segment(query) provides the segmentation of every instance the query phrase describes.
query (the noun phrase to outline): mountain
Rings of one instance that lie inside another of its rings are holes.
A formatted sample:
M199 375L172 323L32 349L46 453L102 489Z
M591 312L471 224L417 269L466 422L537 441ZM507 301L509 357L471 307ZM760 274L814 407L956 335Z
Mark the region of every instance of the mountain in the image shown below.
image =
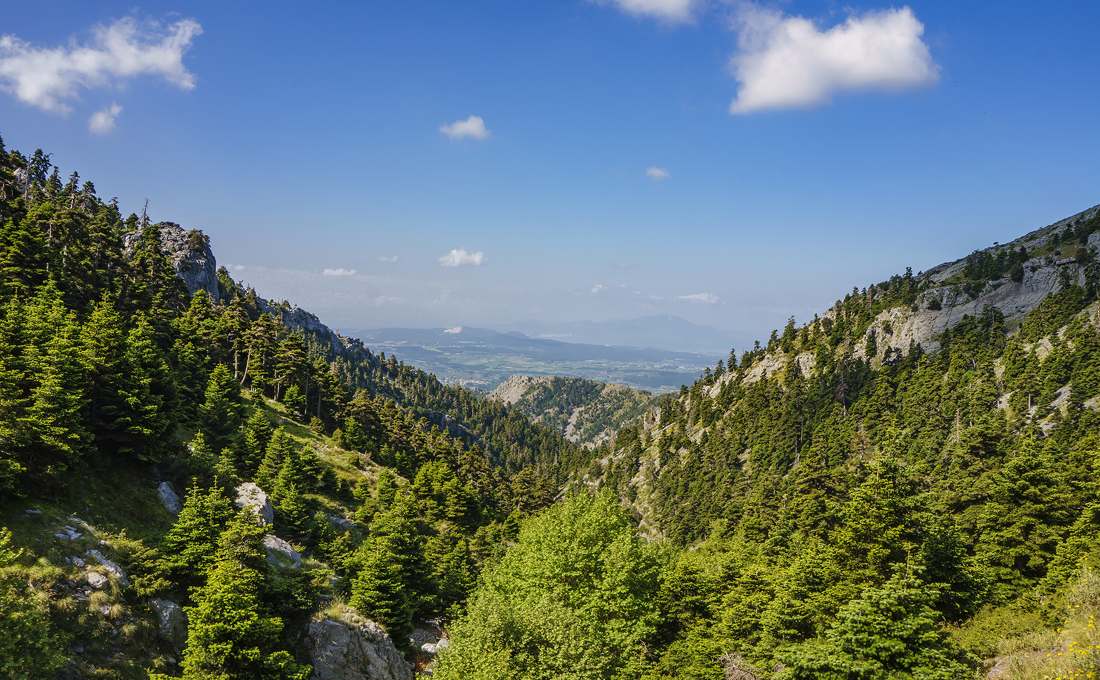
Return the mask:
M649 392L632 389L622 385L610 384L576 378L566 378L554 376L528 376L514 375L488 394L487 399L501 402L531 417L534 421L552 428L572 442L592 447L611 440L620 429L634 424L650 411L655 399Z
M857 666L881 675L965 678L994 665L1019 668L1019 678L1080 671L1079 662L1054 660L1054 645L1083 644L1088 619L1069 604L1097 579L1092 567L1100 558L1100 323L1099 210L1094 207L1003 245L998 244L916 275L909 272L852 292L801 328L791 324L729 366L721 366L677 395L665 395L655 415L619 431L612 445L595 449L589 466L574 471L572 486L607 489L628 503L643 532L689 547L665 573L661 596L677 614L657 649L654 677L764 677L779 663L790 677L853 677ZM1033 638L1043 616L1067 626ZM911 656L906 661L882 652L887 640ZM885 623L897 614L905 617L905 626ZM994 657L1015 648L1012 659Z
M0 669L16 678L411 677L417 668L443 680L522 677L741 678L867 678L1087 677L1096 661L1100 542L1100 213L1096 208L919 274L906 272L848 294L807 324L787 326L739 356L725 356L690 383L649 403L644 393L578 379L515 376L488 399L334 333L309 312L265 300L218 268L201 232L121 213L74 172L66 182L41 149L29 158L0 148L0 562ZM439 328L432 343L483 358L500 346L542 357L572 351L522 333Z
M596 322L584 321L561 323L548 323L535 320L527 320L495 327L501 332L516 331L531 337L575 343L663 349L673 351L706 353L726 355L731 347L744 346L751 343L706 325L694 324L674 315L657 315L632 319Z
M707 366L716 362L720 355L681 351L575 343L531 337L517 331L503 333L488 329L460 326L452 328L418 329L392 328L351 331L372 348L392 354L438 376L445 381L487 390L494 388L514 373L569 376L622 384L637 388L663 392L675 390L697 378Z

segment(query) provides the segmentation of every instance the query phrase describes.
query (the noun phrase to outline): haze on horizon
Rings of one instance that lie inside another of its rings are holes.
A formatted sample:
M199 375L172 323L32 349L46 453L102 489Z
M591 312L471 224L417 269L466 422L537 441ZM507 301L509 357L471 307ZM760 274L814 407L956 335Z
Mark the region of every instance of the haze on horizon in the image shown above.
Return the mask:
M1100 16L1094 3L1064 3L1054 13L1019 4L914 2L904 6L806 1L763 3L710 0L568 0L526 4L502 1L471 3L374 3L323 10L284 3L120 3L25 3L6 8L0 39L0 129L8 148L49 151L65 176L77 170L130 213L149 198L151 217L206 231L219 262L265 297L291 300L338 328L504 326L531 318L550 323L670 314L741 337L764 337L792 315L803 323L847 292L912 268L915 272L1056 221L1100 202L1094 27Z

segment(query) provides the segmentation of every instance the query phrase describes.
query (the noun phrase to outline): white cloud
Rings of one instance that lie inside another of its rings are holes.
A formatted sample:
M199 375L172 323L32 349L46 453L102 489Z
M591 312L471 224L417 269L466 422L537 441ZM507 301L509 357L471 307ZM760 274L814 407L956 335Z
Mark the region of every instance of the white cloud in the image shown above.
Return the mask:
M666 168L648 167L646 171L647 176L656 181L661 181L669 178L672 176Z
M593 294L597 294L601 292L606 289L602 284L598 284L591 288L590 292Z
M692 12L698 0L591 0L601 5L613 4L622 10L635 16L647 16L673 22L687 22L692 20Z
M933 62L928 47L921 39L925 28L909 7L869 12L822 31L809 20L802 17L783 16L781 12L751 4L743 4L735 24L739 34L739 53L732 58L731 65L741 86L730 106L730 113L741 114L770 109L806 108L825 103L837 92L864 90L901 91L935 83L939 75L939 67Z
M445 124L439 127L440 131L452 139L460 139L466 137L471 137L482 141L491 135L490 131L486 129L483 118L471 114L466 120L459 120L449 124Z
M615 268L621 268L625 269L630 268L634 268L638 266L637 263L629 261L621 261L617 262L611 263L611 266Z
M123 109L120 105L113 103L112 105L101 110L95 113L89 118L88 125L89 132L99 135L105 135L117 129L115 123L115 119Z
M454 267L466 265L479 266L485 263L487 259L481 250L473 253L469 252L464 248L454 249L447 254L438 258L440 265L446 267Z
M462 325L443 330L443 334L458 334L462 332L463 328Z
M13 35L0 35L0 88L10 93L23 102L47 111L66 113L72 109L65 101L77 98L79 89L121 85L127 79L141 75L159 76L184 90L195 88L195 76L184 67L182 60L194 37L202 33L202 27L194 20L184 19L165 27L154 21L140 22L128 16L107 26L99 25L92 29L92 38L89 44L79 45L72 41L67 47L44 48L33 46Z
M356 269L332 268L327 268L323 270L322 275L327 276L341 277L346 276L352 276L356 273Z
M719 300L718 296L710 293L700 293L696 294L684 295L678 297L678 299L694 303L705 304L717 304Z
M374 258L378 261L384 262L391 263L397 262L399 256L395 255L389 256L379 255Z

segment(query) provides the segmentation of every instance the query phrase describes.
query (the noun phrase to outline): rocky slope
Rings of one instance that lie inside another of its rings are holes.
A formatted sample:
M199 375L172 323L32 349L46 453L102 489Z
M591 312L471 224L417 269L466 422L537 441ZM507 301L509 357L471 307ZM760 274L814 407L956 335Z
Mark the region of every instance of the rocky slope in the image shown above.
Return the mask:
M224 296L219 284L218 270L215 257L209 243L209 238L199 230L184 230L180 225L170 222L157 223L164 251L169 257L176 272L192 295L201 289L213 300L221 300ZM341 336L320 321L317 316L294 305L283 305L257 296L256 301L260 310L282 321L283 325L299 330L326 346L336 355L365 351L362 342L356 339ZM128 252L142 239L141 232L132 232L124 236L124 247Z
M650 408L654 401L653 396L648 392L620 385L575 378L513 375L489 394L487 398L500 401L517 409L541 423L559 431L569 440L588 447L593 447L612 439L618 430L635 422Z
M988 307L995 307L1002 312L1009 327L1017 324L1049 295L1071 284L1085 285L1089 263L1100 248L1100 231L1090 235L1084 248L1061 246L1059 237L1075 225L1098 216L1100 204L1004 244L997 244L961 259L941 264L917 275L923 290L913 305L892 307L881 312L868 327L860 341L843 350L851 352L854 358L867 359L867 340L873 337L879 363L886 348L906 354L917 344L926 352L935 352L940 346L936 337L968 316L975 316ZM1022 265L1022 277L1001 276L984 282L977 291L960 281L969 261L982 254L997 258L1021 248L1031 255ZM815 360L811 354L788 356L780 352L769 352L755 365L748 379L752 381L781 373L790 361L797 361L803 374L813 372ZM823 313L821 321L827 325L836 320L837 309L835 305ZM713 396L728 379L728 375L710 388Z

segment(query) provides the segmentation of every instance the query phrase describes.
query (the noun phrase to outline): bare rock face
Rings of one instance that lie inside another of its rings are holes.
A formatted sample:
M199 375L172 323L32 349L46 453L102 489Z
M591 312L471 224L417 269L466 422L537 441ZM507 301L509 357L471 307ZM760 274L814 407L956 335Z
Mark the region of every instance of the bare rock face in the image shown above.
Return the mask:
M177 274L184 282L188 290L192 295L199 290L205 290L211 300L218 300L219 294L216 261L206 237L198 230L186 231L176 223L162 222L156 225L159 230L163 249L168 256ZM139 231L123 235L124 247L128 253L143 238Z
M187 619L180 605L171 601L156 599L151 599L149 604L157 619L158 625L158 633L161 638L171 644L178 650L183 648L187 638Z
M266 534L263 541L268 563L273 566L294 569L300 569L302 562L301 557L287 541L270 534Z
M252 482L247 482L235 488L238 495L234 502L235 506L239 509L249 508L257 517L258 523L265 526L273 526L274 510L269 497L259 486Z
M392 641L382 628L374 622L358 616L352 608L344 608L344 621L324 620L311 623L306 630L307 643L313 668L311 680L413 680L413 668L395 647Z
M182 506L181 500L168 482L161 482L157 489L158 494L164 507L174 515L178 515L181 510Z

